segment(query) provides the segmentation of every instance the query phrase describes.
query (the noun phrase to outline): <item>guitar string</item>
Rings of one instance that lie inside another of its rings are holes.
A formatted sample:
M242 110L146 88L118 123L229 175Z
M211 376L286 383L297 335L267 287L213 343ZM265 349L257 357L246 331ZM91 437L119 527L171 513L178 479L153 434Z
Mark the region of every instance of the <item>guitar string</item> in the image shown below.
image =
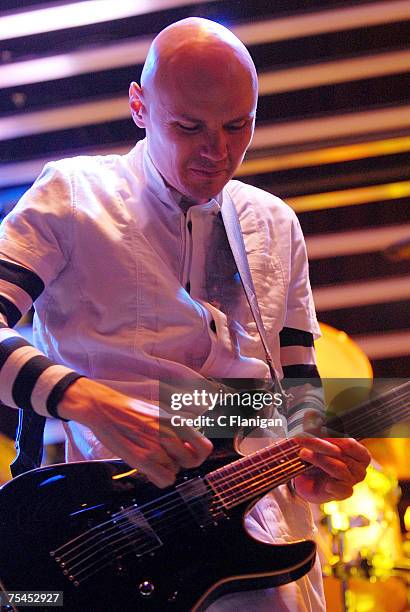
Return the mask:
M154 508L149 511L145 511L147 506L151 506L160 500L156 500L140 507L131 507L127 510L116 514L125 518L133 514L141 513L146 520L150 520L159 511L165 511L169 512L174 510L179 506L185 506L186 504L178 492L173 491L171 495L169 494L165 497L175 497L177 502L172 505L172 499L166 504L157 504ZM118 517L114 517L97 526L94 527L87 532L84 532L72 540L63 545L54 551L54 556L65 556L71 552L74 552L79 546L83 546L85 542L80 542L70 550L64 552L63 550L68 545L82 538L92 531L100 530L87 540L90 542L94 538L99 536L101 532L101 528L112 524ZM272 459L267 458L262 461L259 460L261 466L268 461ZM191 500L201 497L202 493L196 496L191 496ZM108 529L103 531L108 534L109 530Z
M131 547L133 550L138 542L138 538L131 540L127 536L123 536L115 541L109 544L110 548L105 555L101 554L101 549L93 553L84 559L84 558L76 564L68 569L66 573L73 573L75 566L80 565L97 554L98 554L98 558L91 563L79 570L75 571L75 578L79 579L81 574L82 574L93 567L103 567L110 564L114 553L117 555L120 551ZM147 543L148 545L145 550L140 548L139 553L142 554L151 550L153 550L151 543ZM179 524L174 522L172 526L168 531L174 532L176 526L177 528L182 524L180 520ZM195 521L193 515L189 513L187 508L184 508L191 522ZM117 546L113 551L112 544L117 544L117 542L127 540L121 546ZM101 565L101 562L107 558L107 562ZM164 529L160 529L159 533L163 534ZM131 530L135 531L132 525ZM73 558L70 562L70 566L73 560ZM80 579L84 580L85 576ZM105 544L105 548L107 548L107 544Z
M272 445L245 457L245 461L251 459L256 455L263 453L269 447L271 451L274 446L276 451L277 449L280 454L286 454L286 449L282 449L280 445L284 446L286 443L291 441L285 440ZM243 459L240 459L219 469L219 471L225 470L239 461L243 461ZM158 500L154 500L151 502L149 502L138 509L141 511L150 505L156 502ZM240 476L242 471L248 472L249 470L248 466L244 466L246 467L241 470L237 470L236 475ZM173 491L161 497L164 499L167 497L172 496L177 492ZM231 480L231 474L227 474L226 480ZM267 460L272 460L272 455L270 454ZM223 478L218 481L223 483ZM396 399L391 402L395 404ZM218 469L213 471L218 473ZM106 522L109 523L110 519ZM60 547L58 550L63 547Z
M374 419L372 425L375 430L376 431L380 430L380 428L379 424L384 422L384 416L378 416L378 418ZM395 399L390 401L390 403L393 407L397 402L397 398ZM228 490L228 491L232 491L240 485L235 485L229 489ZM406 412L408 408L409 417L410 415L410 405L407 407L405 407ZM224 503L226 503L227 499L226 495L225 497L224 495ZM300 449L303 444L298 446L298 450ZM395 413L393 412L395 411L391 412L389 416L390 416ZM387 403L386 408L389 408L389 405ZM366 423L368 422L366 418ZM401 397L398 398L401 399ZM222 492L225 493L225 491Z
M108 520L106 522L95 527L100 527L100 531L84 542L78 544L70 550L63 552L62 549L72 542L77 540L82 537L88 535L88 532L84 532L71 541L66 543L54 552L59 557L65 557L76 550L79 547L83 546L102 533L108 533L110 529L105 530L101 533L101 527L107 525L111 525L116 518ZM173 511L179 506L186 507L186 504L177 492L173 492L175 496L178 495L178 499L177 503L173 505L167 504L160 505L150 513L154 515L159 509L162 510L166 509L167 512ZM134 508L132 507L125 511L121 512L121 517L127 519L131 515L141 513L145 506L141 506L141 508ZM150 520L151 518L155 518L155 516L149 516L149 512L143 515L146 520ZM191 496L190 501L194 499L203 496L201 495ZM281 471L281 475L287 472L285 466ZM268 483L271 479L265 477L265 482ZM275 466L269 471L273 471L279 466ZM266 463L267 459L265 459L260 463ZM117 529L114 525L111 529Z
M94 573L106 565L107 565L107 563L103 564L101 567L97 566L96 567L94 563L82 569L79 573L77 571L77 576L78 576L88 570L94 565L94 571L91 573ZM117 546L116 553L116 554L125 548L129 547L130 546L135 546L136 543L138 543L138 538L133 542L135 543L127 542L120 547ZM267 481L271 480L264 477L263 476L260 480L261 483L265 483L262 486L262 490L266 487ZM253 483L256 484L256 488L254 492L257 494L258 488L258 483ZM110 551L104 556L109 556L113 553ZM302 466L305 466L307 464L302 463ZM220 471L223 471L224 468L220 468ZM224 500L225 504L225 508L226 506L226 500ZM261 489L261 485L259 485L259 489ZM100 556L99 561L101 561L102 560ZM83 576L82 580L86 579ZM173 529L176 528L174 524ZM89 574L86 576L88 577L91 575ZM112 561L109 561L108 564L110 563ZM85 560L83 559L82 563ZM235 487L237 486L239 485L235 485ZM221 492L224 493L224 491ZM249 490L249 485L248 488ZM123 539L125 538L120 538Z
M118 559L118 553L129 554L132 552L135 545L132 541L127 541L127 542L118 547L113 551L108 551L103 557L99 556L98 560L82 569L75 574L75 579L79 585L78 580L84 581L99 571L112 564L112 558L113 552ZM168 532L175 533L175 524L173 524L171 529L168 529ZM152 547L144 551L140 552L140 554L154 550ZM188 516L192 522L194 522L193 515ZM88 573L80 578L80 575L88 571ZM177 528L182 524L177 524ZM103 560L107 558L107 562ZM132 549L127 551L127 548Z
M359 439L363 439L371 437L376 433L382 431L386 428L388 428L395 424L398 420L403 421L410 417L410 405L401 407L392 411L387 415L390 419L390 423L386 423L386 414L379 414L370 421L369 420L372 415L365 414L359 422L360 427L355 425L355 437ZM386 410L392 405L396 405L396 400L393 401L384 405ZM352 426L353 420L348 422L348 427Z
M281 447L291 442L287 440L282 440L284 441L276 442L270 446L259 450L246 457L241 458L225 466L239 464L239 463L249 461L252 456L260 455L269 448L270 450L268 457L261 462L261 466L266 460L273 460L271 449L278 449L278 456L286 455L286 453ZM98 527L103 527L110 524L112 519L110 518L104 522L79 535L61 546L52 552L57 553L70 543L73 543L85 534L93 531ZM166 507L170 503L170 501L160 506L155 506L159 500L155 499L142 505L135 509L137 513L138 511L142 512L151 506L154 505L153 513ZM161 496L160 500L172 497L177 498L178 502L184 503L178 491L173 490L169 493ZM238 469L236 473L247 472L249 468ZM214 470L208 474L208 476L212 473L216 472L218 470ZM220 478L221 482L223 482L224 478ZM129 509L134 510L133 506ZM259 457L257 461L261 461ZM225 480L229 479L227 476ZM198 495L199 498L202 495Z
M383 416L381 416L374 420L372 423L373 426L376 425L376 431L379 430L380 430L380 427L378 425L378 424L381 420L382 423L384 419ZM390 401L391 405L395 406L393 405L396 403L396 399ZM386 408L390 407L387 404ZM299 445L299 450L301 447L301 445ZM409 409L409 413L410 415L410 411ZM232 487L232 489L234 488L236 487ZM227 467L229 467L228 465ZM218 471L217 469L216 471ZM235 486L237 486L236 484ZM409 407L410 409L410 406Z
M361 433L362 438L372 437L377 431L381 431L386 428L393 426L397 421L396 417L400 417L400 420L403 421L410 417L410 405L408 406L402 406L399 411L392 412L388 415L390 419L390 423L386 423L385 415L379 415L369 423L369 419L371 415L365 417L361 423L361 429L357 428L357 431ZM389 406L387 403L384 407L387 409ZM373 429L373 432L370 430Z
M84 558L76 564L71 566L67 573L73 573L74 568L95 555L99 552L100 553L97 560L80 570L74 571L75 579L79 579L79 576L94 566L95 569L92 573L112 563L113 554L116 555L122 550L130 547L134 548L137 543L145 538L137 538L131 541L128 536L123 536L109 544L110 546L125 539L128 541L113 550L109 550L105 555L101 556L101 549ZM183 524L180 520L178 524L174 522L168 532L173 532ZM145 552L143 548L139 550L139 554L153 550L154 550L149 542L149 546ZM194 521L194 517L185 507L185 511L192 523ZM265 484L258 489L261 491L265 490L267 485L269 486L269 482L265 480ZM106 558L109 558L107 562L100 565L97 569L95 566ZM133 525L126 531L134 531L138 532ZM92 574L87 574L87 576L81 578L82 581L87 578ZM157 529L163 536L164 528L161 532L156 526ZM103 544L106 548L107 544ZM72 563L73 559L69 562ZM291 474L294 472L288 472Z
M224 501L226 505L226 502L230 503L229 500L225 499ZM226 493L226 491L221 492L224 493ZM269 459L271 459L270 456ZM241 482L241 484L242 484L242 483ZM236 486L237 486L237 485L236 484ZM249 488L249 487L248 486L248 488ZM225 495L225 497L226 497L226 496Z
M226 501L226 500L225 499L225 501Z
M380 408L386 408L397 403L400 404L399 408L409 408L409 406L402 406L401 402L409 396L410 390L410 381L409 381L397 387L381 394L373 400L362 402L352 410L352 414L349 416L349 411L339 417L336 414L336 421L345 419L349 421L349 424L360 423L368 423L368 419L370 415L364 414L360 409L367 408L373 409L377 408L377 404L381 404ZM393 394L392 398L385 401L385 398Z
M225 493L225 491L222 491L222 493ZM271 459L270 457L269 459ZM230 474L229 476L231 476ZM242 482L241 484L243 484ZM236 486L238 486L237 484ZM222 469L223 471L223 468ZM226 500L225 499L225 501L226 501ZM228 503L229 503L229 502L228 501Z

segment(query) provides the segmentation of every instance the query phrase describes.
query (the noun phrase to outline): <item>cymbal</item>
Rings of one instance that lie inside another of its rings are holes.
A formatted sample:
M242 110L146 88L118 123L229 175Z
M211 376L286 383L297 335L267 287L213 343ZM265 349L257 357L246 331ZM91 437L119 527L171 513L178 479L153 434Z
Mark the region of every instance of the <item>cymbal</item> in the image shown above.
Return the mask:
M343 397L344 404L347 398L348 405L343 405L344 409L352 408L359 403L368 399L369 392L372 386L373 372L369 359L364 352L346 333L324 323L320 323L322 337L315 341L315 346L318 370L322 380L327 405L335 409L334 402L335 398Z
M321 322L320 327L322 333L322 337L315 341L318 369L322 378L363 378L372 379L373 375L373 371L369 359L362 349L344 332Z
M373 438L365 440L365 445L368 449L374 459L388 472L392 473L400 480L410 480L410 464L408 460L409 445L407 437L397 438L389 438Z
M370 361L362 349L344 332L336 329L324 323L320 323L322 337L315 341L318 369L322 378L327 404L330 405L337 394L340 393L352 383L352 379L363 379L359 383L363 385L363 397L354 398L365 401L372 385L373 373ZM408 438L393 438L373 438L365 440L364 443L373 457L383 468L392 473L399 479L410 479L410 464L408 460ZM336 379L340 378L340 386Z

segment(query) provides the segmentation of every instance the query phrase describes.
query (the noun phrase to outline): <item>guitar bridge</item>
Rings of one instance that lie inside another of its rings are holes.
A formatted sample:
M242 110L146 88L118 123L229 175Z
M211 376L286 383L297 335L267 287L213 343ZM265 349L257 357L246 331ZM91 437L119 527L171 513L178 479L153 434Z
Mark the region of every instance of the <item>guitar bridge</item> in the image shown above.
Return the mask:
M117 512L108 520L89 529L50 553L68 580L76 586L111 563L115 559L126 554L132 553L139 557L149 553L162 546L162 542L136 504Z

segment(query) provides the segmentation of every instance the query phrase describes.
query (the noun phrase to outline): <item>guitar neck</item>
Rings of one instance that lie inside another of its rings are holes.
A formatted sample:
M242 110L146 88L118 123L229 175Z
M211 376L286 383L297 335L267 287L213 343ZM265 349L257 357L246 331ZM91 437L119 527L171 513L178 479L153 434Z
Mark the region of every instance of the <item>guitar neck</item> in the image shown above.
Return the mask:
M291 439L286 439L253 453L208 474L206 479L221 504L228 509L250 500L306 471L311 465L298 457L301 446ZM327 423L328 428L348 435L357 439L361 439L375 435L382 430L410 417L410 381L380 395L376 398L363 403L340 416L332 418Z
M361 404L341 415L330 419L327 424L327 428L346 434L359 440L374 436L381 431L397 423L410 418L410 380L401 385L383 393L372 399Z

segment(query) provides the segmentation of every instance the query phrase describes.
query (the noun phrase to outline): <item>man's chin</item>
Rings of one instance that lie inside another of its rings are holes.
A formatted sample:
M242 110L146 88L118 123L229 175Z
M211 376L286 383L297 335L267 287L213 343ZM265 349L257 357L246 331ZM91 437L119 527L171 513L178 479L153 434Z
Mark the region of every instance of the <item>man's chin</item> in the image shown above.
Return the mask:
M217 196L222 190L228 182L229 178L225 176L223 180L216 181L214 180L209 180L207 184L199 185L194 185L189 189L187 191L186 195L199 203L204 203Z

